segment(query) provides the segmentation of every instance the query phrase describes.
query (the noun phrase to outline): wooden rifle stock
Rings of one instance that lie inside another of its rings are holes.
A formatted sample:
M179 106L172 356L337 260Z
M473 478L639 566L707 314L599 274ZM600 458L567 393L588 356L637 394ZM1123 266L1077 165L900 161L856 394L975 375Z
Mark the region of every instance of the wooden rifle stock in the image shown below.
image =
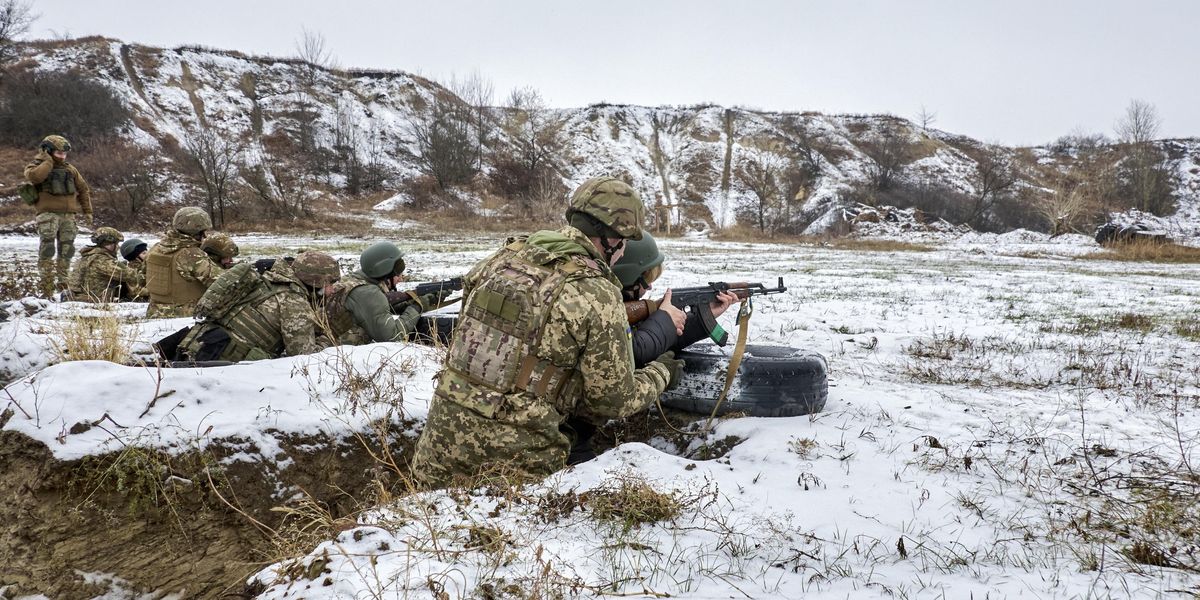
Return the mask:
M657 301L646 299L630 301L624 302L628 324L636 324L648 318L650 314L658 310L659 304Z

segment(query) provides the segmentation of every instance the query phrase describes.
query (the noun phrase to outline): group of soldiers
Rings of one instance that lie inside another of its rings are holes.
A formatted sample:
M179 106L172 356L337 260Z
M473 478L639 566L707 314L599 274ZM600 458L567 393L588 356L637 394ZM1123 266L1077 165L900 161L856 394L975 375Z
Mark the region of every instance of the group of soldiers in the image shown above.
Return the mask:
M436 384L427 422L411 462L414 479L428 486L452 485L494 469L539 477L594 456L589 443L598 425L642 411L679 380L684 363L673 352L716 333L671 304L668 291L655 312L634 328L628 324L623 302L643 298L662 271L663 258L652 236L642 230L645 208L635 189L614 177L594 177L571 195L564 228L513 238L463 277L462 308ZM328 346L404 340L413 332L420 314L445 302L446 291L415 297L399 310L386 294L402 280L406 265L401 250L391 242L374 243L360 254L359 269L343 277L337 260L325 253L310 250L291 257L233 264L239 248L228 236L214 232L207 212L194 206L178 209L162 239L153 248L110 227L97 227L68 279L65 269L73 253L76 211L93 220L87 184L66 159L70 145L62 136L48 136L25 174L38 190L39 269L47 296L65 279L73 298L87 301L148 300L147 317L196 317L197 323L160 342L160 350L178 361L240 361L312 353ZM718 316L738 300L725 292L709 305Z

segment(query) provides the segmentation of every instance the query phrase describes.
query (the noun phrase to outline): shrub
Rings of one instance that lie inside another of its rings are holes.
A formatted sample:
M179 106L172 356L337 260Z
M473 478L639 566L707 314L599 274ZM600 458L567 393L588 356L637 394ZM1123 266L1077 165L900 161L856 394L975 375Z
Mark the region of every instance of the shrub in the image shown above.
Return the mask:
M6 75L0 88L0 132L0 142L13 146L32 147L45 136L54 133L63 135L72 141L76 150L86 148L90 142L111 135L131 121L131 112L113 90L76 72L60 72L40 73L32 71L20 71Z

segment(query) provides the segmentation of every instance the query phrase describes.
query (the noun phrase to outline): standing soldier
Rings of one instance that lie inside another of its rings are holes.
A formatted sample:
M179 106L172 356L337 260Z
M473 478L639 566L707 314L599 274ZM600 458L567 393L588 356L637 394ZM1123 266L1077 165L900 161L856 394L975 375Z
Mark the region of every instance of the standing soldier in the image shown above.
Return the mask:
M544 476L564 466L572 441L563 430L566 419L574 414L595 421L625 417L647 407L664 389L677 384L684 363L667 354L636 371L618 283L610 267L621 256L626 239L640 239L644 206L632 187L612 177L601 177L588 180L573 193L566 216L570 226L556 231L540 231L512 242L472 269L464 279L463 309L435 389L426 424L416 446L412 467L413 476L426 485L446 485L489 468L506 467L532 476Z
M206 231L212 227L211 220L205 210L195 207L185 207L178 210L173 217L172 226L146 256L146 286L150 299L147 317L190 317L195 303L222 271L200 247Z
M353 345L375 342L403 341L413 331L423 309L434 307L443 297L439 294L428 294L406 307L401 316L394 316L385 292L394 290L396 284L401 281L405 265L402 251L392 242L378 242L365 249L360 256L360 269L341 279L325 301L326 332L335 343Z
M201 244L201 249L205 251L213 262L223 269L227 269L233 266L234 260L240 253L238 246L227 234L221 233L213 233L205 236Z
M92 246L85 247L80 253L80 257L71 273L69 287L74 300L89 302L107 302L133 299L142 293L143 277L137 270L116 261L117 244L123 240L123 235L112 227L99 227L91 236Z
M37 191L35 206L37 214L36 222L39 239L39 270L41 291L45 297L50 297L55 291L68 286L69 269L74 252L74 242L77 232L75 213L82 212L91 227L93 220L90 188L74 166L66 162L67 154L71 149L69 141L60 135L51 135L44 138L34 159L24 170L24 175Z
M325 347L317 340L315 306L317 297L331 293L333 284L340 278L340 268L336 260L326 254L318 252L303 252L294 261L276 260L270 268L259 274L250 263L243 263L225 272L204 295L197 308L197 316L204 320L192 328L179 344L181 358L194 361L215 360L239 361L264 359L313 353Z

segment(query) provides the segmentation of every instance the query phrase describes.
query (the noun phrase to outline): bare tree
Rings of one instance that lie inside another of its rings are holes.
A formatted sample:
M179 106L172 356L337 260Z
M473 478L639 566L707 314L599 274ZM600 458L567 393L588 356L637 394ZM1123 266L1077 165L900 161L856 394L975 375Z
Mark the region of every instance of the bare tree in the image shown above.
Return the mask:
M971 210L966 222L978 229L982 229L996 204L1018 181L1017 175L1011 155L1001 147L993 145L986 148L978 158L972 180L975 190Z
M477 172L475 150L476 138L471 124L472 118L469 108L458 99L448 95L437 95L426 117L419 117L411 126L418 150L417 160L423 172L436 180L439 188L443 190L470 182Z
M493 99L495 91L493 83L476 70L463 77L452 76L449 88L470 107L472 113L475 132L477 170L483 171L485 150L490 143L495 127L489 112Z
M1125 114L1116 124L1115 131L1122 145L1117 177L1120 195L1132 201L1136 209L1160 215L1168 214L1175 206L1175 173L1169 166L1167 154L1155 145L1161 124L1161 120L1153 104L1140 100L1132 100L1126 109Z
M921 127L923 133L928 133L928 128L936 121L937 113L929 111L923 104L917 116L917 120Z
M912 160L913 148L906 135L897 126L889 125L870 139L859 146L869 159L868 170L871 187L876 191L886 191L891 189L902 176L905 166Z
M784 168L784 160L778 155L769 151L757 149L748 152L738 162L734 177L755 195L753 200L745 207L753 217L760 232L767 232L769 226L773 230L777 211L781 203L781 194L780 181Z
M1085 190L1085 186L1068 180L1064 178L1055 184L1049 193L1043 193L1036 203L1035 208L1046 224L1052 237L1061 235L1075 229L1079 220L1085 213L1090 203L1090 199Z
M236 152L232 142L215 130L208 128L198 128L185 135L184 146L187 157L195 175L205 192L205 206L215 226L219 228L225 223L225 212L230 195L230 183L237 173Z
M4 69L16 56L15 40L29 31L32 24L40 15L32 13L32 0L0 0L0 70Z
M670 109L656 109L651 116L651 125L652 131L650 145L652 163L659 175L663 191L663 205L668 207L667 213L668 217L679 210L679 199L676 191L681 182L675 169L697 142L689 133L697 116L695 112Z

